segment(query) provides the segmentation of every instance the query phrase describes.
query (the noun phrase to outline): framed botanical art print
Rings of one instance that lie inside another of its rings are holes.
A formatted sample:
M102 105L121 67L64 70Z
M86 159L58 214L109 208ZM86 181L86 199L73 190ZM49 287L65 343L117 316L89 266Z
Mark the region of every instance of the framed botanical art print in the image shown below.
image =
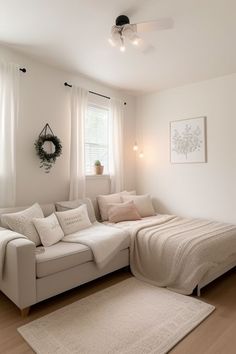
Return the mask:
M197 117L199 118L194 118L175 121L170 122L170 159L171 163L204 163L207 161L206 152L206 117Z

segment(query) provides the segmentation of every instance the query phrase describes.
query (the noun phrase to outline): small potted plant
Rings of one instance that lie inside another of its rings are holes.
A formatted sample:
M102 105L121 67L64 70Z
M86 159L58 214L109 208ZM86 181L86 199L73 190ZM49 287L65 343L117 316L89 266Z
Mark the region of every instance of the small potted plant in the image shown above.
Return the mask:
M102 175L103 173L104 166L102 166L100 161L98 160L96 160L94 164L94 170L96 175Z

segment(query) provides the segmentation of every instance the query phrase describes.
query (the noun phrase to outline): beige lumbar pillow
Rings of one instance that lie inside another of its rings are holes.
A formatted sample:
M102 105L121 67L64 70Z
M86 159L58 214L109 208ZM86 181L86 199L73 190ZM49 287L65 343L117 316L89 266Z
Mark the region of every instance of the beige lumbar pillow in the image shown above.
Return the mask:
M151 198L149 195L122 195L122 198L123 202L132 201L133 201L141 217L145 217L152 216L156 215L155 210L154 210Z
M121 197L124 195L134 194L137 192L133 191L129 192L125 191L122 192L113 194L103 195L99 195L97 198L99 209L102 221L107 221L108 219L108 204L115 203L122 203L123 201Z
M1 220L2 224L7 225L11 230L24 235L25 236L30 240L35 243L36 246L39 246L41 243L39 236L35 227L33 223L33 218L44 218L44 215L42 210L38 203L35 203L35 204L28 208L22 211L14 213L4 214L1 216Z
M84 229L90 227L92 224L88 216L87 208L86 205L82 205L77 208L65 211L55 213L57 217L63 231L65 235L71 234Z
M62 229L55 214L54 213L49 216L44 218L34 218L33 221L34 225L36 228L40 237L42 245L45 247L48 247L60 241L64 236L63 230Z
M117 204L113 203L108 205L108 217L110 222L115 223L125 221L141 220L141 217L133 201L129 202L121 203Z

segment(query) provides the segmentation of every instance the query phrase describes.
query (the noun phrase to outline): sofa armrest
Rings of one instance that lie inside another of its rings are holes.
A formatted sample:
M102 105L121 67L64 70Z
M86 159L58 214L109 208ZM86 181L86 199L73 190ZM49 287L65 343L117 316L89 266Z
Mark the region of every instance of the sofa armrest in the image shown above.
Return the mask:
M36 247L34 243L27 239L20 238L22 239L16 239L11 241L7 244L5 258L3 275L1 285L1 291L8 297L21 309L23 309L30 306L36 302L36 262L35 253Z

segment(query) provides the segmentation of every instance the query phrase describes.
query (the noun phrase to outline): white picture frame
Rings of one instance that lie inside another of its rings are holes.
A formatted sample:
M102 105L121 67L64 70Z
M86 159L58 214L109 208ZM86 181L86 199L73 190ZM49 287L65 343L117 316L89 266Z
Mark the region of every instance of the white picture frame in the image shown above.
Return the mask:
M174 164L189 163L207 163L206 144L206 116L180 120L170 122L170 162Z

